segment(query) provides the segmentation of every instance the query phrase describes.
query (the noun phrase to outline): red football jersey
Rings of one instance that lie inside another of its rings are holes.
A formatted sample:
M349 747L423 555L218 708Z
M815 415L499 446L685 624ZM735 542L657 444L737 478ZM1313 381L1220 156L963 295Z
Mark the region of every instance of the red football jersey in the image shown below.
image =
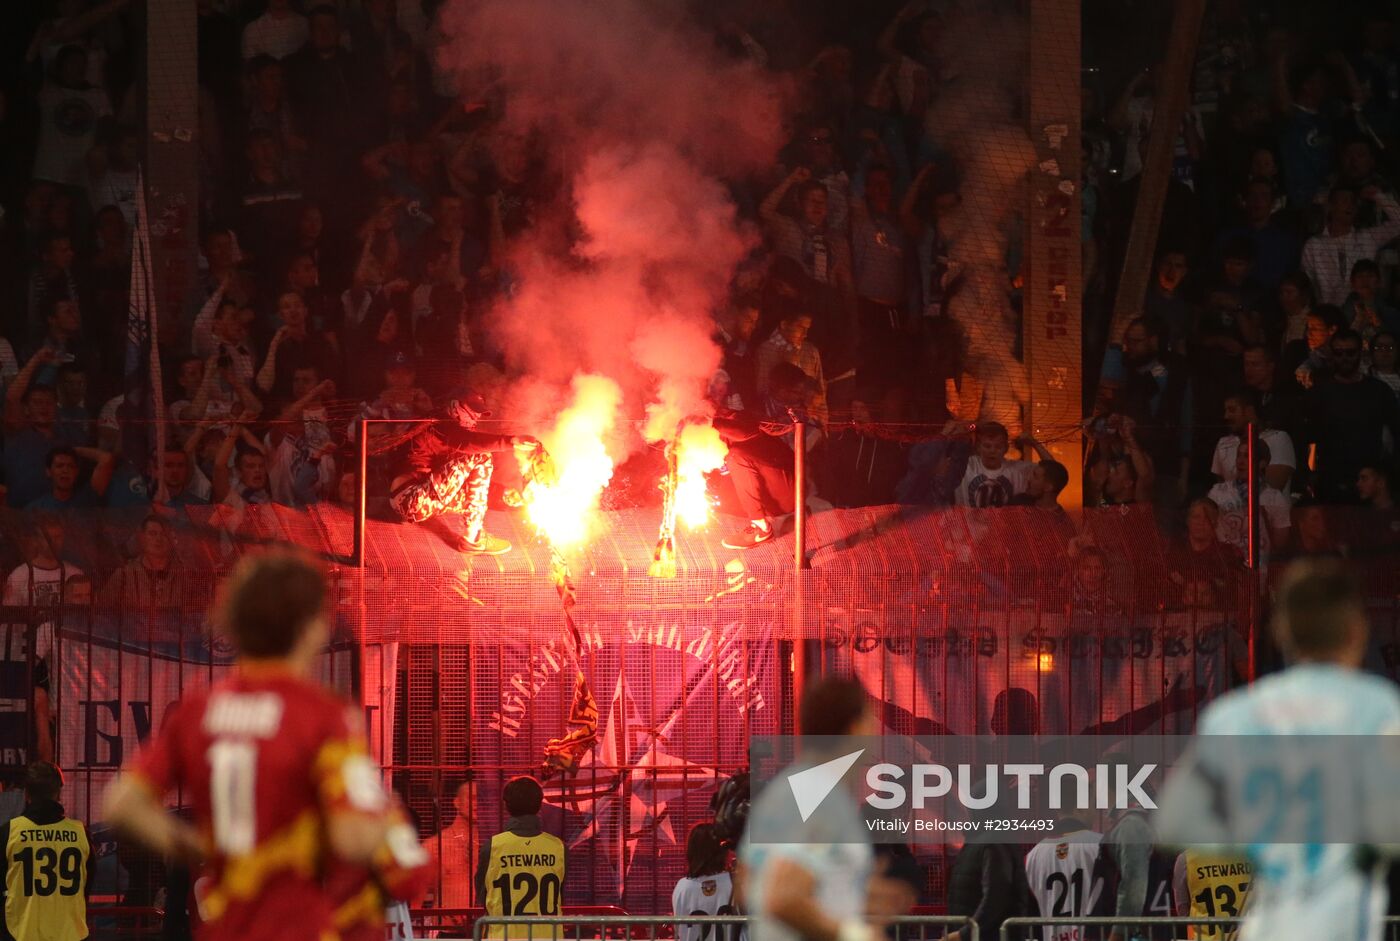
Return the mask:
M182 802L190 807L210 853L197 887L203 941L258 938L262 941L302 941L333 936L332 901L322 882L327 855L325 820L333 813L383 814L387 803L376 769L368 757L354 709L325 689L278 668L244 666L226 679L180 703L130 770L162 796L178 789Z
M386 941L386 908L396 902L410 902L426 891L433 877L428 855L419 842L417 834L400 808L394 807L390 828L370 867L356 866L338 860L334 862L327 884L336 907L335 926L342 941Z

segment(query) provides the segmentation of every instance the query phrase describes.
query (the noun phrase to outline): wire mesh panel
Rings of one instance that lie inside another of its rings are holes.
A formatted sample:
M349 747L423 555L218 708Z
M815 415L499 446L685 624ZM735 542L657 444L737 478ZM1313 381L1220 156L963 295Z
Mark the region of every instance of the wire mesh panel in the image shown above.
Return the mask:
M796 622L790 534L744 554L722 549L713 533L680 535L677 579L647 576L655 520L643 510L606 514L607 535L570 560L577 588L578 647L568 640L545 550L513 516L496 516L491 527L515 540L517 551L497 558L463 558L422 528L371 523L369 566L359 571L329 562L337 641L317 665L319 678L362 702L372 749L437 853L438 879L422 903L461 910L480 903L470 888L479 843L505 823L500 788L513 774L534 773L546 784L546 827L564 837L569 855L568 903L616 903L633 912L662 907L683 867L685 833L706 818L717 782L748 765L750 735L792 732L793 671L799 656L810 670L853 673L863 681L886 729L901 733L1186 733L1205 703L1249 673L1248 572L1242 568L1205 575L1146 519L1114 509L1091 511L1078 531L1037 510L931 511L883 507L818 514L810 532L813 568L803 576L803 620ZM349 516L335 509L307 513L261 508L230 517L195 510L148 534L143 519L125 515L38 517L0 515L9 572L4 599L5 709L0 715L0 752L11 769L32 755L54 755L69 777L66 801L72 814L89 821L102 787L180 698L218 678L231 664L231 651L210 633L208 612L220 580L242 555L292 538L327 558L346 538ZM1311 525L1362 568L1374 625L1367 665L1393 678L1400 670L1400 603L1392 545L1344 511L1328 512ZM173 546L154 569L151 539L163 534ZM932 886L941 886L944 859L927 859ZM1281 561L1260 582L1266 600Z

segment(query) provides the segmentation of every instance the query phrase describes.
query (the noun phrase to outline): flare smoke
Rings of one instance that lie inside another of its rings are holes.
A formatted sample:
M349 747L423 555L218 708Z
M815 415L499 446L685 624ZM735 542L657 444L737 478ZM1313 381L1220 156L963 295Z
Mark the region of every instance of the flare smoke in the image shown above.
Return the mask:
M949 302L948 312L965 330L968 343L968 371L980 379L979 402L966 402L969 390L964 387L964 419L999 420L1017 435L1021 427L1020 410L1029 401L1025 368L1012 353L1018 325L1009 299L1006 259L1012 231L1020 231L1014 208L1025 204L1023 184L1035 161L1035 149L1023 126L1022 110L1028 54L1026 14L966 0L944 14L939 45L942 66L934 102L926 118L926 134L953 155L961 172L961 205L940 214L939 231L949 241L949 259L962 268L962 282Z
M568 400L572 379L581 373L608 378L620 389L606 445L616 460L641 442L671 437L685 415L705 411L704 391L721 355L710 339L713 312L723 305L735 266L757 242L757 233L742 224L721 180L772 165L780 141L783 94L774 80L750 63L724 59L678 4L648 0L449 0L441 12L444 63L463 76L465 96L500 93L506 104L502 139L539 141L546 175L561 182L552 204L533 208L533 223L505 249L504 266L512 273L513 291L490 315L489 327L518 378L509 396L514 412L534 423L552 418ZM470 87L470 76L491 75L490 88ZM616 419L646 415L643 429Z

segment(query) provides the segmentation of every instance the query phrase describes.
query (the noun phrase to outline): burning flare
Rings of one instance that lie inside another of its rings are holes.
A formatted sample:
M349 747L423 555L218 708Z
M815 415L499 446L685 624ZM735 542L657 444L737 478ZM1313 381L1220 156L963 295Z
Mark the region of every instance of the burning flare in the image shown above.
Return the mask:
M675 495L677 516L689 529L703 529L712 518L711 500L707 491L705 474L720 469L727 455L727 446L713 426L706 424L686 424L675 441L677 479Z
M659 537L648 572L650 576L660 578L676 578L675 531L678 518L692 529L703 528L711 519L711 504L706 485L705 473L720 468L727 454L727 447L715 429L707 424L685 424L666 448L667 470L660 483L663 494L663 506Z
M548 452L520 458L526 483L522 495L527 518L556 552L576 548L588 538L596 517L599 498L612 476L613 464L604 442L612 428L621 400L621 389L609 378L593 375L580 375L573 378L573 402L559 415L554 428L542 437Z

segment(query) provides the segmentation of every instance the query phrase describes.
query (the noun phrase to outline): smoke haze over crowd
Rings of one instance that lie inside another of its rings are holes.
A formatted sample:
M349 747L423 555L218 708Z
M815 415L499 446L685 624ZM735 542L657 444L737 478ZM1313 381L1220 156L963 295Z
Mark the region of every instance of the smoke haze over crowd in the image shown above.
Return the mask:
M735 266L759 243L757 230L741 223L721 177L739 177L772 166L780 143L784 94L781 85L753 64L724 59L678 4L616 0L582 5L551 0L453 0L441 12L449 62L488 63L491 90L508 94L507 129L536 153L537 172L558 182L548 203L531 207L532 217L550 217L554 225L532 226L510 245L503 260L515 288L491 313L490 332L508 353L508 365L528 380L512 386L513 409L526 421L551 418L571 395L569 382L578 374L603 375L621 387L620 418L646 417L645 439L670 438L685 415L705 411L704 391L721 355L710 339L712 316L725 303ZM617 460L641 441L626 421L616 423L609 450Z

